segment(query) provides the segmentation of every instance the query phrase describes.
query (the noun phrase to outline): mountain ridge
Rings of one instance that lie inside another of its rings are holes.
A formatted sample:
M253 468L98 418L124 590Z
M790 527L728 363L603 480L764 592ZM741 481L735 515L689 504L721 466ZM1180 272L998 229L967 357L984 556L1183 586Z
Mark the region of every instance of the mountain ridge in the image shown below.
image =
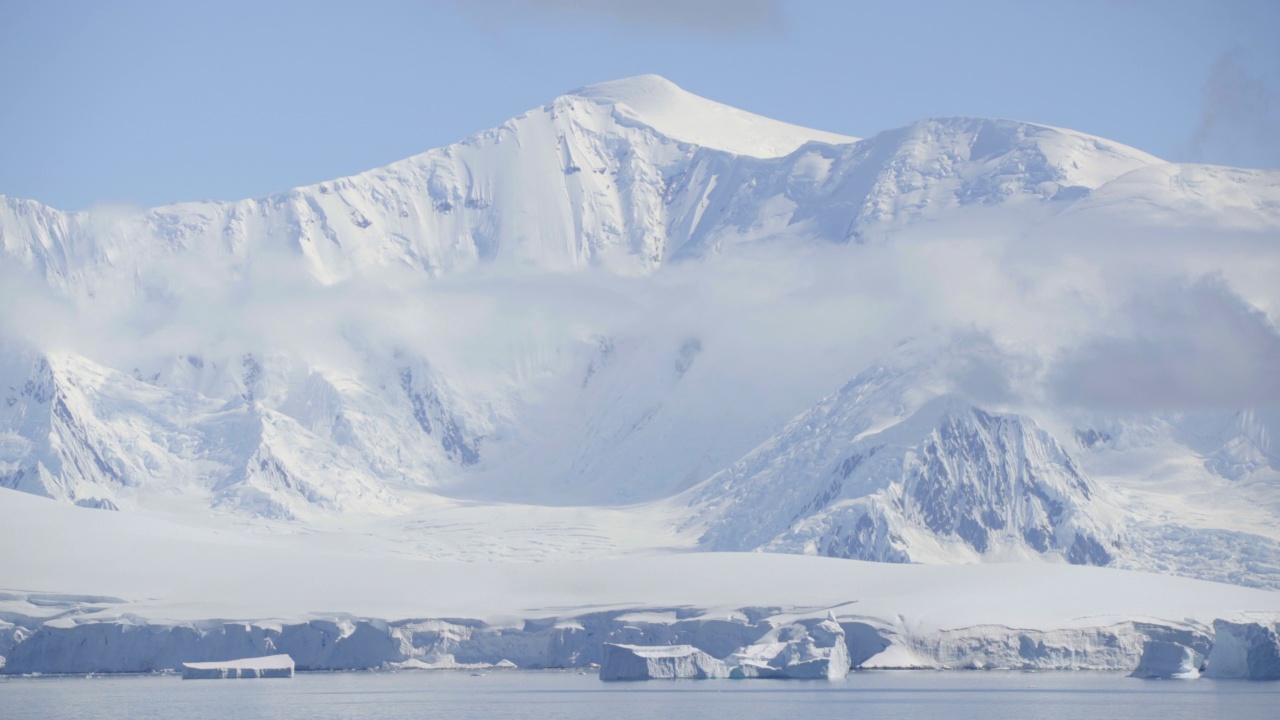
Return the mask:
M618 125L615 111L634 96L659 96L658 105L724 108L652 75L582 88L456 143L358 174L240 201L187 202L153 208L130 220L127 214L66 213L5 197L6 217L0 228L27 225L28 246L16 248L9 237L0 238L6 251L52 272L75 273L76 267L50 267L128 253L129 247L93 248L93 238L121 233L170 252L196 242L210 247L225 242L236 261L243 261L242 243L250 236L276 237L285 251L303 256L320 282L335 282L372 267L413 266L431 276L503 258L551 270L601 265L628 273L650 272L671 257L698 256L731 240L780 230L768 218L732 212L733 206L758 205L769 198L736 196L717 188L763 171L774 177L764 191L793 203L814 201L813 193L830 208L819 218L797 217L787 221L815 223L831 241L846 241L877 221L914 216L939 200L957 204L1018 194L1071 197L1119 173L1105 168L1082 175L1073 151L1092 145L1130 164L1159 163L1157 158L1090 136L1036 124L961 118L927 120L828 150L824 141L806 151L804 143L829 137L816 130L763 124L762 129L791 140L815 132L782 155L762 159L745 154L720 156L714 147L689 153L685 142L633 117L634 127ZM1028 137L1031 144L954 187L955 160L938 167L917 167L912 156L954 157L1023 142ZM830 165L858 173L869 156L874 174L882 154L891 174L856 180L853 198L831 197ZM553 193L494 207L495 198L516 198L537 185L555 189ZM674 191L697 202L664 210L672 181L680 185ZM550 236L507 229L511 217L528 226L557 230ZM535 154L525 161L501 148L505 140ZM1015 189L1001 176L1035 173ZM1063 157L1048 159L1038 147L1046 141ZM522 189L502 189L513 179ZM764 119L750 115L746 126ZM562 237L578 238L562 246Z

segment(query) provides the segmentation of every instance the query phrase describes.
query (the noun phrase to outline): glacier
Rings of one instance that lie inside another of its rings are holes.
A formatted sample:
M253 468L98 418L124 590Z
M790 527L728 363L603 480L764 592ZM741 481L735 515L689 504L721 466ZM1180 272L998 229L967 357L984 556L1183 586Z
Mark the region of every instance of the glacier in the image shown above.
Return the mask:
M862 560L980 575L991 565L1013 568L999 587L1016 599L1021 579L1092 566L1102 584L1191 578L1274 592L1280 585L1280 333L1279 172L1172 163L1106 139L1043 124L986 118L932 118L863 138L788 125L698 97L655 75L578 88L474 136L365 173L246 200L65 213L30 199L0 197L0 533L12 551L0 560L0 654L7 672L149 671L269 653L282 641L303 668L516 664L522 667L588 667L604 647L686 645L742 675L837 674L849 667L1135 667L1148 641L1230 658L1236 623L1274 623L1272 597L1156 612L1137 594L1083 627L1062 614L1019 626L1019 602L924 628L890 602L867 614L842 608L880 590L812 591L821 584ZM419 572L427 562L472 601L387 604L343 596L340 579L377 586ZM703 599L677 590L684 555L745 572L793 573L789 594L726 579L739 595ZM228 556L276 559L254 573L275 604L229 589ZM628 581L600 591L581 567L656 565L652 588ZM541 571L651 622L591 615L586 603L531 578ZM499 575L530 599L490 617L484 579ZM84 638L104 639L115 654L76 659L70 647ZM663 673L688 671L685 660L654 656ZM182 582L157 585L160 569Z
M1226 627L1248 628L1247 616L1277 612L1268 593L1173 578L1155 588L1139 573L1131 579L1139 591L1102 569L1086 575L1041 574L1049 588L1027 589L1016 568L975 583L920 575L909 566L899 566L893 577L877 578L864 570L834 593L874 581L883 596L821 609L774 606L641 606L606 609L562 606L560 613L506 607L495 597L485 605L470 601L471 617L385 619L311 613L311 619L242 621L172 619L191 604L157 607L142 601L47 594L4 598L7 631L2 674L167 671L198 662L221 673L245 657L289 657L300 670L515 667L529 669L599 667L601 680L673 678L842 678L851 668L1024 669L1124 670L1152 666L1151 647L1166 645L1216 657L1218 677L1267 677L1263 661L1247 675L1231 664L1258 653L1235 644ZM802 569L799 576L814 584L772 589L774 594L820 601L833 593L821 585L821 575ZM1136 610L1168 619L1140 622L1122 620L1124 613L1081 616L1097 610ZM633 566L616 572L641 572L649 580L672 570L672 563L657 562L650 568ZM1012 602L993 599L996 590L1048 608L1030 612ZM939 592L959 600L944 618L933 613ZM576 581L601 575L598 566L570 569ZM719 596L760 597L739 587L715 589ZM694 599L695 593L667 588L659 599ZM788 556L777 556L768 565L796 572ZM562 587L557 590L561 601L585 601ZM1062 586L1081 586L1086 588L1063 601ZM714 557L695 563L703 571L716 567ZM1018 624L1018 628L985 622L997 617ZM1238 621L1206 620L1217 613L1227 613ZM1182 600L1170 600L1168 592L1183 592ZM1189 611L1194 617L1174 619L1176 613ZM382 587L363 590L384 595ZM483 585L501 577L496 571Z

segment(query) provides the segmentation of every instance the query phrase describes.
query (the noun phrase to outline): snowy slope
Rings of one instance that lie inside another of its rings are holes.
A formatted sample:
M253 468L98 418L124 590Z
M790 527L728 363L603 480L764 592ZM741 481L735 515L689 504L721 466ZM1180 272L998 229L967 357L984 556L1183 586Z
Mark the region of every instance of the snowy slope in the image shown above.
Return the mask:
M1138 168L1113 178L1072 209L1072 213L1090 213L1105 212L1173 223L1195 223L1209 221L1217 224L1247 228L1272 227L1280 220L1280 172L1178 163L1161 163Z
M587 86L570 94L614 106L615 114L679 141L734 154L763 158L772 158L788 155L805 143L813 141L829 144L844 144L856 142L857 138L791 125L753 114L691 94L661 76L644 75Z
M1280 613L1280 593L1121 570L1048 564L907 565L755 553L632 552L621 558L610 552L576 558L553 557L541 562L455 562L426 560L410 553L357 548L321 534L241 534L76 508L29 496L0 507L0 542L13 543L47 526L62 530L60 541L31 547L29 553L7 554L3 561L7 584L68 596L27 612L69 624L130 614L153 621L298 619L336 609L357 616L392 618L458 617L517 624L526 619L578 613L585 609L690 608L721 609L787 607L825 615L827 609L927 632L985 625L1031 628L1091 628L1134 619L1211 622L1215 617ZM76 527L98 541L87 544L72 537ZM4 599L23 605L26 595ZM287 568L289 583L279 581Z

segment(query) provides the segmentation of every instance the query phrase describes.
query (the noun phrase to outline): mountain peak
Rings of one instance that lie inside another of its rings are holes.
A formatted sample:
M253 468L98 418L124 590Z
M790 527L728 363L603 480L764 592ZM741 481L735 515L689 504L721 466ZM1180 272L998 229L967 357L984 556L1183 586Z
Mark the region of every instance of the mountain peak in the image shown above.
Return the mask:
M569 94L585 97L606 99L631 104L635 101L647 96L657 98L667 97L680 94L691 95L670 80L658 74L643 74L589 85L573 91Z
M811 141L835 144L855 143L858 138L798 126L761 116L707 99L689 92L659 75L647 74L590 85L573 91L569 95L614 105L617 114L627 120L646 125L673 139L735 154L764 158L782 157Z

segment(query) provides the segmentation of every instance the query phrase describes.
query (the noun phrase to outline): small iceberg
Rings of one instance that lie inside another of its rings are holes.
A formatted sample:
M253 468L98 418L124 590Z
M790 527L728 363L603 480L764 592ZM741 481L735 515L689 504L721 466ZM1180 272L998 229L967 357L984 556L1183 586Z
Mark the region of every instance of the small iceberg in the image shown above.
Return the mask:
M233 679L256 678L292 678L294 673L295 663L289 654L279 654L270 656L214 662L194 662L182 664L183 679Z

